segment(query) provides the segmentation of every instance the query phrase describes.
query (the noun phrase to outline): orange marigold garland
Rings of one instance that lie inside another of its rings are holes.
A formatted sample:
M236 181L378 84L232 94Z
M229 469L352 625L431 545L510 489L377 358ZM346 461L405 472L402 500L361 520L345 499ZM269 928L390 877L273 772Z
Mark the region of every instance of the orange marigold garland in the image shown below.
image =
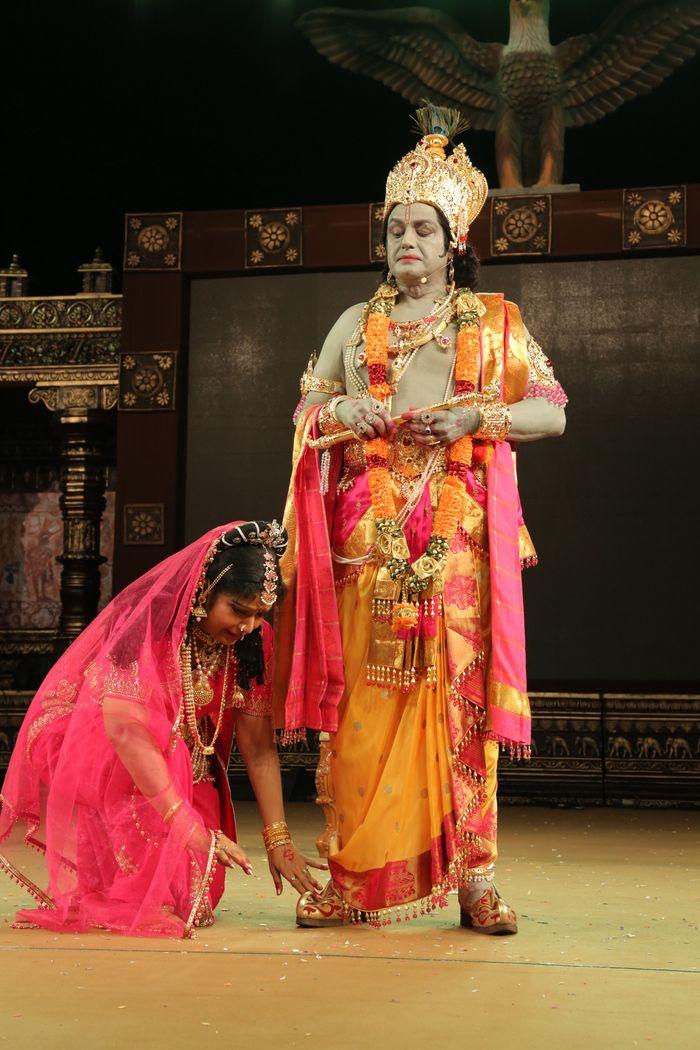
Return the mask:
M389 477L388 462L391 447L389 440L379 437L367 443L366 455L368 472L368 483L373 507L377 520L393 519L395 514L395 503Z
M407 582L408 591L423 591L433 579L437 581L444 571L450 543L456 533L465 506L467 473L473 458L473 442L471 436L466 435L451 445L448 457L447 473L436 511L432 535L425 552L411 567L411 574ZM463 292L458 296L457 311L459 320L455 364L455 396L477 392L480 377L481 343L478 300L472 293Z
M451 445L447 473L436 512L433 532L424 554L411 565L404 531L395 518L395 508L388 462L391 445L385 438L372 439L366 446L369 488L378 531L377 545L392 580L403 580L407 593L419 593L438 580L444 570L450 543L456 532L464 509L467 475L473 456L473 438L467 435ZM387 379L389 348L388 340L390 316L398 291L390 285L383 284L368 305L365 335L370 395L383 403L394 391ZM459 320L455 365L455 396L477 391L480 375L481 345L479 321L480 305L474 294L465 290L457 294L457 312ZM402 613L394 618L395 629L400 630L407 617Z
M391 310L395 301L397 290L388 284L382 284L369 304L369 310L365 327L365 343L369 376L369 395L383 403L394 391L387 381L388 363L388 342ZM387 439L380 437L367 442L366 449L369 488L374 511L377 522L393 521L396 512L388 467L391 445Z

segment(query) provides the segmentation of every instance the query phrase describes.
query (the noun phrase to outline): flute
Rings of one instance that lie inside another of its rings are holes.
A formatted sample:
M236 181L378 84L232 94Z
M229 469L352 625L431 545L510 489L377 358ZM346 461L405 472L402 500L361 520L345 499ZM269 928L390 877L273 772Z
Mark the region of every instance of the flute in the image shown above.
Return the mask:
M420 413L430 413L455 407L473 407L483 405L492 400L481 393L473 392L454 397L446 401L413 411ZM353 431L349 429L333 435L326 435L308 441L309 448L324 450L337 444L352 440L358 440L358 435ZM407 423L402 414L391 419L397 426Z

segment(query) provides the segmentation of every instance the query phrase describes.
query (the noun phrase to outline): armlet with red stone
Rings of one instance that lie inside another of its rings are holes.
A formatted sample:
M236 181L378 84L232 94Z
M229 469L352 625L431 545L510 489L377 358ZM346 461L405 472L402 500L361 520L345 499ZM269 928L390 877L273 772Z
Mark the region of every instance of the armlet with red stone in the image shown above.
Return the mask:
M540 346L532 337L528 335L527 350L529 369L528 382L522 399L535 398L544 398L552 404L564 408L568 402L568 398L562 386L555 378L552 363L546 356Z

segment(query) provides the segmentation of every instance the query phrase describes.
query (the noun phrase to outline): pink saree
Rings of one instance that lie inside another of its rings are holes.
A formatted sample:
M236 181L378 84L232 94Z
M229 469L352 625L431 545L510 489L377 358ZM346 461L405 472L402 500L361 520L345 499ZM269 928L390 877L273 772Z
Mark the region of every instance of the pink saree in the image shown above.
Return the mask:
M228 526L220 526L156 566L121 592L57 661L34 697L21 727L0 797L0 866L36 899L38 907L18 913L19 922L59 931L83 931L95 927L123 934L154 936L187 936L206 919L223 889L222 873L216 873L210 820L232 837L236 834L225 771L232 738L232 711L222 741L226 754L216 749L219 767L214 784L193 785L189 751L177 730L182 699L179 653L204 559ZM40 877L28 862L32 848L44 858ZM184 800L168 823L163 818L177 800Z

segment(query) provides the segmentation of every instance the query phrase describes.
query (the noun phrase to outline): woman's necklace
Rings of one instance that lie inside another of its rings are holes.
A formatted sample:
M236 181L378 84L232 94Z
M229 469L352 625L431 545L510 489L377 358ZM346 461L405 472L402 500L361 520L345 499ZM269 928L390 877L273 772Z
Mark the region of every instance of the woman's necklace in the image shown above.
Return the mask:
M219 671L224 657L224 650L229 648L215 642L199 628L194 627L192 637L192 655L196 670L193 674L193 682L195 703L198 708L205 708L212 702L214 692L211 681Z
M231 661L230 647L225 647L222 689L218 715L213 735L209 740L203 739L198 722L193 675L193 653L194 639L186 638L181 647L181 668L183 695L184 720L190 747L193 776L196 783L207 771L207 758L215 753L215 745L222 727L228 693L229 666ZM234 656L234 674L236 670L236 661Z

